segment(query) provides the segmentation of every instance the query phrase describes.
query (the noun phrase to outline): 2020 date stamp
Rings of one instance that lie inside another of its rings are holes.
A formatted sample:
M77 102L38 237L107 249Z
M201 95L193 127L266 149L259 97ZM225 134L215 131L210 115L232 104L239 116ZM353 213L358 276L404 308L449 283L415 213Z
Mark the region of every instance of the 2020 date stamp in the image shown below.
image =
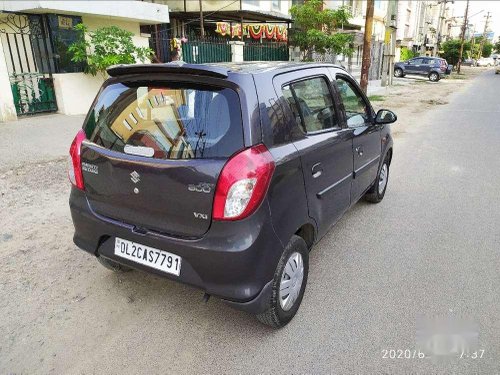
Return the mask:
M421 359L425 358L425 353L418 349L383 349L381 352L383 360L384 359Z

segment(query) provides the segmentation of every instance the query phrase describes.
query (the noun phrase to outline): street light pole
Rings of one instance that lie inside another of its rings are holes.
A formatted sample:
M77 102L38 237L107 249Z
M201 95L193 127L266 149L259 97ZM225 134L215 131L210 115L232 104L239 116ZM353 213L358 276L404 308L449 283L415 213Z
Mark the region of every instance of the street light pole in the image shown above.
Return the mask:
M464 18L464 21L462 27L461 40L461 44L459 54L459 59L458 64L457 73L460 74L461 66L461 62L463 54L464 44L465 40L465 36L466 26L468 21L467 16L468 18L469 0L467 0Z

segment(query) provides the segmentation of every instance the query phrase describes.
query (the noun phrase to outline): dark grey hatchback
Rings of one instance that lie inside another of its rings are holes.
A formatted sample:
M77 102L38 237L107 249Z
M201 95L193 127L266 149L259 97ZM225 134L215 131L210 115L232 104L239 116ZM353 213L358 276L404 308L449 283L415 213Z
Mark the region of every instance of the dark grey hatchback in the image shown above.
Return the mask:
M75 229L74 242L82 249L96 256L105 267L118 271L139 269L195 286L235 307L256 315L263 323L276 327L286 325L297 312L307 283L309 250L350 207L363 196L372 202L382 201L386 190L393 144L388 125L397 119L391 111L381 110L376 114L352 77L340 67L326 64L256 63L197 65L166 64L118 66L109 69L110 78L104 83L70 149L69 177L72 183L70 206Z

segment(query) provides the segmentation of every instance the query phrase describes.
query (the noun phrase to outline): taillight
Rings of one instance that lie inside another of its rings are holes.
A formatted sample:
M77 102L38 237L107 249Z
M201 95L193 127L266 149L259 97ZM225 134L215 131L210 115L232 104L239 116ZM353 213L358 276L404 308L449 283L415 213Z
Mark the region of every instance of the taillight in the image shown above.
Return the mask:
M81 161L81 145L86 136L84 130L79 130L74 139L70 147L70 151L69 152L70 156L68 162L68 173L69 179L72 184L79 189L84 190L84 186L82 170Z
M232 157L225 165L219 177L216 187L212 217L216 220L238 220L247 217L257 209L262 201L267 191L275 166L272 156L264 145L261 144L245 150Z

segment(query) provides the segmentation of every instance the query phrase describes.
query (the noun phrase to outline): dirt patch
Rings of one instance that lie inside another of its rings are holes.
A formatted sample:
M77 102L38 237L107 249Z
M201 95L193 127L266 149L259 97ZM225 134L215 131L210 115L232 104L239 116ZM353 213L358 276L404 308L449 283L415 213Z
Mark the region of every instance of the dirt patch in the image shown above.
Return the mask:
M403 79L398 84L398 79L394 79L395 85L377 93L377 96L384 99L379 101L373 101L372 104L375 110L385 108L393 110L398 115L398 121L391 126L394 137L404 137L407 133L407 129L418 125L420 121L421 115L437 107L446 106L449 101L449 97L455 93L465 89L468 83L476 76L484 71L468 67L463 67L461 75L465 79L451 79L448 77L437 82L431 82L427 80L419 79ZM457 73L452 73L452 77Z

